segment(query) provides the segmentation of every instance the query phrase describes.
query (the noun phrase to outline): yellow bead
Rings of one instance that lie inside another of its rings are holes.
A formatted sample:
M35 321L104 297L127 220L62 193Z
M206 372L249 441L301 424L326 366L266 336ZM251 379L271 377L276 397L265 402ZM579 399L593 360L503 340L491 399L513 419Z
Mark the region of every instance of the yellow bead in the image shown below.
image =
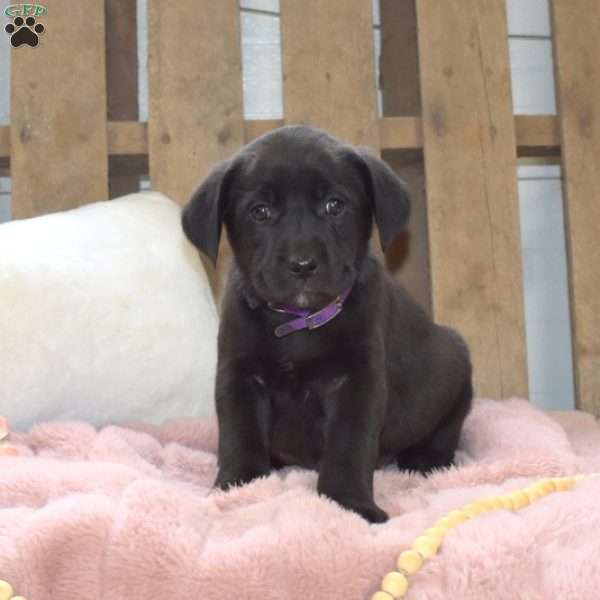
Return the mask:
M565 491L571 489L576 483L574 478L570 477L563 478L557 478L552 481L557 491Z
M446 517L442 517L444 518L439 519L434 525L435 528L443 530L447 532L452 528L449 519Z
M408 589L408 579L404 574L394 571L387 574L383 579L381 589L389 594L392 598L400 598L404 596Z
M432 536L424 535L425 536L420 536L415 539L412 545L412 549L413 549L423 556L424 558L428 558L436 554L441 544L441 538Z
M478 502L473 502L464 506L462 510L469 518L475 517L485 511L483 508Z
M533 485L542 493L543 497L544 496L555 491L555 487L554 482L550 479L544 479Z
M6 581L0 580L0 600L9 600L12 598L14 591L10 584Z
M454 510L450 512L447 516L452 528L460 524L469 519L469 515L462 509Z
M499 505L499 509L503 509L504 508L503 497L504 496L498 495L497 497L497 501Z
M520 490L512 493L513 498L513 502L516 510L522 509L530 504L529 497L524 491Z
M494 506L493 499L491 498L484 498L486 499L479 500L475 503L478 504L481 508L482 512L488 512L494 510Z
M500 501L502 502L502 505L505 510L513 510L514 507L513 500L510 494L508 494L500 497Z
M409 575L416 573L421 567L423 562L423 558L417 551L413 550L408 550L401 553L398 558L397 565L398 569L403 571Z
M371 598L371 600L394 600L392 595L382 591L377 591Z
M518 491L515 491L510 494L513 502L513 510L518 510L524 507L523 500L523 496L527 497L524 493L522 497Z
M439 520L434 524L434 528L444 530L442 531L448 532L453 526L447 516Z
M534 486L530 486L526 488L522 491L527 495L530 503L536 502L538 500L543 497L543 495L540 491L539 489Z
M474 503L479 507L480 513L485 513L490 511L493 510L493 505L491 499L492 498L487 498L479 500Z
M491 497L484 500L487 511L492 511L499 510L503 508L502 501L501 501L499 496L493 496L495 497Z
M431 537L440 539L440 543L447 531L447 529L437 525L435 525L425 531L425 535Z
M496 496L492 498L493 506L494 506L494 510L499 510L503 509L503 504L501 499L500 496Z

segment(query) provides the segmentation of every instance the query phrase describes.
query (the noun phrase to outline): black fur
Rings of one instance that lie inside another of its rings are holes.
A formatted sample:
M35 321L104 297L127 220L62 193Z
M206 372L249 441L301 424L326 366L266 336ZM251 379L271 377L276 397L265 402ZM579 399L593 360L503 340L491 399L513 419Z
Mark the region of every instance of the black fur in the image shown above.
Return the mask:
M190 240L214 262L222 223L226 225L236 259L223 301L216 389L216 406L219 423L219 470L216 485L224 488L260 477L281 466L296 465L319 470L318 491L375 523L388 518L373 500L373 469L395 461L400 467L424 472L451 465L463 422L472 402L471 368L468 350L460 335L446 327L437 326L367 251L374 217L384 249L405 225L409 215L409 198L403 183L382 161L362 150L348 146L322 131L303 126L283 127L256 140L213 171L185 207L182 217L183 228ZM275 338L275 327L293 318L269 309L268 302L320 309L349 287L353 287L341 314L321 328Z

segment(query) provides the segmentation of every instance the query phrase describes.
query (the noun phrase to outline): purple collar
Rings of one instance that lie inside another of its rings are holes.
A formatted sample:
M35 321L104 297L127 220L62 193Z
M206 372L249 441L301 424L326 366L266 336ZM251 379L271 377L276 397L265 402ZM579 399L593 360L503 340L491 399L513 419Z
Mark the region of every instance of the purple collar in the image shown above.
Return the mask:
M283 307L275 306L269 303L269 308L275 311L296 316L297 318L278 326L274 332L276 337L280 338L300 330L307 329L311 330L321 327L336 317L342 311L343 305L352 288L349 288L333 300L330 304L316 312L312 313L309 310L289 307Z

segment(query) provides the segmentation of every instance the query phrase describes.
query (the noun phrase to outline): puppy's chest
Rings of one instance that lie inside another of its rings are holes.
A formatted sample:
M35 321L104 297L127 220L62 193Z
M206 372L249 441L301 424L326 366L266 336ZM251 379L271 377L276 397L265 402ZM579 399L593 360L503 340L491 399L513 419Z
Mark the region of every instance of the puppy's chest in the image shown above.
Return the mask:
M318 462L322 452L325 428L328 414L335 401L335 388L339 383L339 378L313 372L290 361L281 359L274 367L264 380L271 402L271 452L283 464L295 464L307 467L314 467Z
M309 375L305 368L301 368L298 364L288 359L282 358L271 365L268 371L264 375L264 385L271 398L273 410L279 413L322 412L322 387L317 380Z
M271 363L263 376L265 381L264 385L283 398L288 397L288 401L296 405L306 401L307 397L313 397L325 401L335 393L347 378L331 366L330 362L317 360L302 362L294 361L287 357L280 357Z

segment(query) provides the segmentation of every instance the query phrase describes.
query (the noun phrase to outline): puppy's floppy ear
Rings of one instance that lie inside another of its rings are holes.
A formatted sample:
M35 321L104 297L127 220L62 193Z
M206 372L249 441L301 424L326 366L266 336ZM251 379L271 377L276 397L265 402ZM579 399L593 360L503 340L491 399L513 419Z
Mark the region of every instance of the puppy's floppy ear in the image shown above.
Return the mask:
M182 212L181 220L183 230L188 239L215 264L217 257L226 201L227 187L231 177L232 169L231 161L223 161L217 165L194 193Z
M406 225L410 216L410 197L406 185L383 160L377 157L365 148L356 148L361 161L368 189L371 196L375 219L379 232L382 247L385 252L395 237Z

